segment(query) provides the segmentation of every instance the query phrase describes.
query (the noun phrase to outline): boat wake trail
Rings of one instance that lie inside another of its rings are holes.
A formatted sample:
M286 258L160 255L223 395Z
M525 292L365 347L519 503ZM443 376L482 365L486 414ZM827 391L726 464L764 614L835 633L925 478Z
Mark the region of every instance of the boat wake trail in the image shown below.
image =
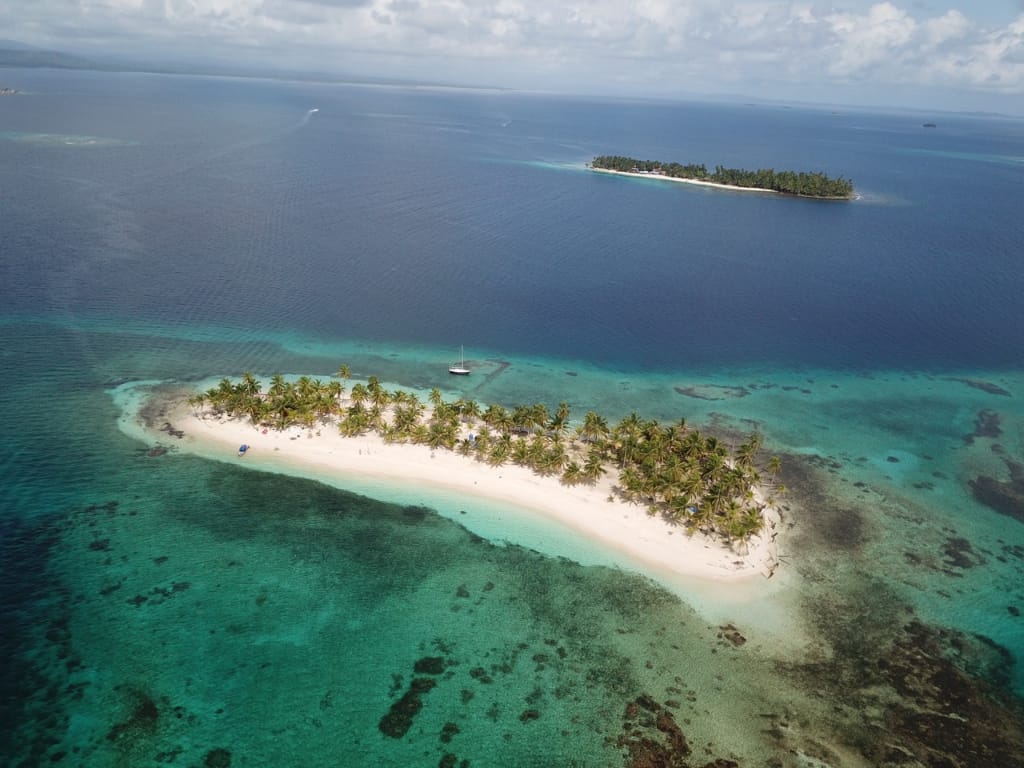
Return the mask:
M313 115L319 112L319 108L310 108L305 114L299 123L297 127L302 127L308 124Z

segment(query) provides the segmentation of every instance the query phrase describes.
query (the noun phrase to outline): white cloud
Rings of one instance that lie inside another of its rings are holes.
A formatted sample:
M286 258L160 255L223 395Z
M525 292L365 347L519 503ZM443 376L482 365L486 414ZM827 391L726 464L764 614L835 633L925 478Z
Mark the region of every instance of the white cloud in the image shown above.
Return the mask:
M836 54L828 70L839 76L855 75L879 64L897 61L905 55L907 46L913 36L917 25L908 13L889 3L881 3L873 6L864 14L843 13L831 14L824 19L831 33L832 43Z
M4 36L57 47L122 53L245 59L283 66L344 67L350 72L532 87L595 90L610 82L649 93L688 89L824 89L856 83L882 90L892 85L946 87L1017 95L1024 93L1024 17L996 19L990 8L981 20L965 0L961 10L928 11L910 0L847 0L839 11L827 0L576 0L561 4L545 0L33 0L0 0L0 17L9 21Z

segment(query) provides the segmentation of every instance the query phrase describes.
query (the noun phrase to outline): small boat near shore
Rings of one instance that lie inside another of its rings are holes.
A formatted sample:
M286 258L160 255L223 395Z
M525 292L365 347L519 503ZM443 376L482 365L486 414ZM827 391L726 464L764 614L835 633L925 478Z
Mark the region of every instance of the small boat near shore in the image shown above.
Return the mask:
M448 369L449 373L453 375L461 375L463 376L471 374L471 370L466 366L464 358L464 348L460 346L460 359L457 363L453 362Z

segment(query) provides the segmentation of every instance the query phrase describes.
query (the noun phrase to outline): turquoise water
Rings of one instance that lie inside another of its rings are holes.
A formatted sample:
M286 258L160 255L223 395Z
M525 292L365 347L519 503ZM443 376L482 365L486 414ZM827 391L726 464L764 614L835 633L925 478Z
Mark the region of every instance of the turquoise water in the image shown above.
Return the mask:
M3 614L2 753L11 765L625 765L634 731L662 744L668 737L637 699L646 694L683 729L694 767L725 758L747 765L878 765L897 762L877 745L896 745L925 764L1008 765L1019 755L1021 718L1008 704L995 714L956 686L979 685L995 697L1023 690L1024 526L976 500L969 483L984 475L1004 482L1024 454L1024 368L1020 365L1018 163L1023 139L1018 123L949 117L923 137L899 117L725 107L609 104L513 95L450 94L99 74L19 73L34 86L0 118L3 134L39 140L0 142L0 180L17 192L0 222L0 358L5 362L0 610ZM678 419L729 435L757 428L784 462L783 567L775 578L740 592L687 583L657 583L576 537L509 509L412 487L353 482L342 488L171 452L158 457L119 430L118 387L140 380L190 386L211 376L283 372L328 377L344 361L357 377L506 404L569 401L574 411ZM809 166L852 177L865 199L847 207L764 200L677 185L622 182L578 172L593 154L615 152L737 165ZM986 759L907 725L910 712L946 712L945 732L967 721L992 750ZM908 638L956 668L918 671L939 693L915 691L898 672ZM463 342L473 376L449 378L445 368ZM102 138L88 147L50 141L51 136ZM747 642L728 641L731 623Z

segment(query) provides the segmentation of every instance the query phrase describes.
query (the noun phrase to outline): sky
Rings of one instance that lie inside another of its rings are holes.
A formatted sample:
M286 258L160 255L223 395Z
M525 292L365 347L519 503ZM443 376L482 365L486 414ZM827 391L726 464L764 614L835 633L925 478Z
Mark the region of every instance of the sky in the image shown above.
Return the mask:
M567 93L673 98L712 96L952 110L985 110L1024 115L1024 0L586 0L150 0L0 0L1 38L68 52L171 62L215 62L222 65Z

